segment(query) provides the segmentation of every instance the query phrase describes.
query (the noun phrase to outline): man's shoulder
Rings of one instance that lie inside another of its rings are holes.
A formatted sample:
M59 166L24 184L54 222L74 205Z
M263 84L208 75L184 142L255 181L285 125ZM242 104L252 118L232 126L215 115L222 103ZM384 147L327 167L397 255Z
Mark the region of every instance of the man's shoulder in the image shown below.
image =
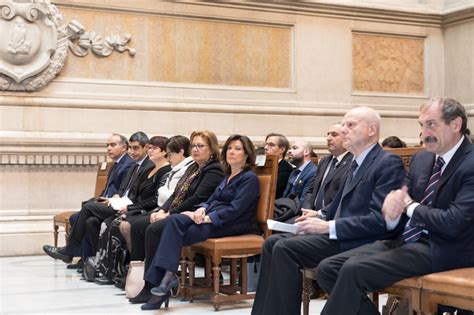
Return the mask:
M289 171L293 170L293 166L287 161L283 159L279 162L278 167L278 169L281 170L289 170Z

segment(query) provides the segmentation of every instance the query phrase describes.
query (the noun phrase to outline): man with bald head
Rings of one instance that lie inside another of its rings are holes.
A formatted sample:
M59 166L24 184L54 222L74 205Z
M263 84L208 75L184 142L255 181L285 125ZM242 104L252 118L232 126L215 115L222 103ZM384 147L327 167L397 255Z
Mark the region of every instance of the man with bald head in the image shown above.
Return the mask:
M283 197L295 198L296 197L302 202L305 195L315 175L317 167L312 161L313 148L311 143L303 141L295 141L290 147L288 151L289 160L296 168L290 175L284 192Z
M334 315L345 314L379 314L377 308L367 297L367 292L375 292L405 278L458 268L474 267L474 149L468 138L467 117L464 107L452 98L439 98L429 101L420 108L419 122L426 150L417 154L412 158L404 187L388 194L383 204L382 212L388 230L399 230L398 237L394 239L379 241L342 253L324 260L319 265L317 276L319 285L329 293L329 298L321 314Z
M352 109L344 116L341 129L344 147L354 155L344 183L327 210L326 220L318 217L303 216L296 220L300 233L296 236L289 234L279 234L267 238L263 246L261 269L256 296L252 311L252 315L273 314L299 314L301 306L302 286L301 268L314 268L324 259L350 249L382 239L392 237L387 231L381 210L384 198L391 191L400 187L403 181L405 173L402 161L399 157L383 150L378 143L380 130L380 116L371 108L362 107Z

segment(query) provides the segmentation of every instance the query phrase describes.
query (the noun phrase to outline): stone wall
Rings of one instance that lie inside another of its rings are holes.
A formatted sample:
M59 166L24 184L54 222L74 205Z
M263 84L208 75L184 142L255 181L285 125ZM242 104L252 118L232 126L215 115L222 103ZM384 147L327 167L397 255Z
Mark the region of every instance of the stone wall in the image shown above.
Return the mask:
M334 6L324 1L317 3L246 3L214 4L210 2L178 3L144 0L133 2L118 0L59 0L54 2L67 21L78 20L88 30L104 36L125 32L132 36L129 46L136 50L135 56L114 52L108 57L99 57L91 53L81 58L69 53L65 65L57 78L42 90L33 93L1 92L0 102L0 255L41 253L41 244L52 243L52 216L62 210L77 209L81 202L92 195L97 162L105 160L104 142L111 132L128 135L140 129L151 135L188 135L195 129L212 129L222 142L231 133L244 133L261 145L265 134L273 131L287 134L290 140L303 139L311 141L320 153L324 151L326 128L354 106L372 106L380 112L383 120L382 137L398 135L410 145L417 144L419 129L417 122L418 106L431 97L446 94L459 99L468 108L470 117L474 115L473 41L474 9L461 0L456 7L444 7L440 0L431 7L416 6L394 7L391 1L385 6L367 1L349 1L352 5L339 1Z

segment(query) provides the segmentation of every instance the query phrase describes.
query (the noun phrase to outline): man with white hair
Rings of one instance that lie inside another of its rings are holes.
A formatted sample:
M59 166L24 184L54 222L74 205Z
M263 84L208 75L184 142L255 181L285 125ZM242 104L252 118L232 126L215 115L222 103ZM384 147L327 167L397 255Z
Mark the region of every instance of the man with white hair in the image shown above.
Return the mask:
M383 150L379 144L380 116L372 108L360 107L350 110L344 117L342 122L343 146L354 155L344 184L339 191L327 211L326 220L316 217L302 216L296 220L302 235L280 234L268 237L263 246L261 268L256 296L252 311L252 315L299 314L301 306L302 286L301 268L315 268L323 259L356 247L389 237L381 211L384 198L391 191L400 187L403 181L405 172L402 160L397 156Z

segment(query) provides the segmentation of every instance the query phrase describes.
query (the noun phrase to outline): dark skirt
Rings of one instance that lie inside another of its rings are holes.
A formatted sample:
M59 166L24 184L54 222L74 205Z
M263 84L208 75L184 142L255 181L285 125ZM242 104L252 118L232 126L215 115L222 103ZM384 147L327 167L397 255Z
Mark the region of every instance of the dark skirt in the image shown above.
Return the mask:
M122 217L112 217L106 219L102 224L99 239L98 250L97 254L96 267L99 273L109 279L120 278L125 277L127 273L128 257L128 253L125 240L121 234L119 226L122 221Z

